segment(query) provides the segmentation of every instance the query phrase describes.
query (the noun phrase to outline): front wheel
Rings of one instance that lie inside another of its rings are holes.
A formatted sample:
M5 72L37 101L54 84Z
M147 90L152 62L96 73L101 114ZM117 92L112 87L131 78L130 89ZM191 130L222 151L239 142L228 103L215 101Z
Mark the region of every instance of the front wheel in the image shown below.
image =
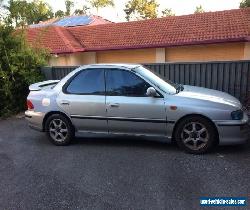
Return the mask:
M186 152L194 154L201 154L205 153L209 151L216 145L217 139L216 131L212 123L208 120L204 118L197 116L193 116L195 117L189 117L182 120L177 126L175 133L175 138L177 143L179 147L185 150Z
M67 118L62 115L58 114L52 114L46 121L45 126L45 130L48 137L50 141L54 144L58 146L68 145L72 140L74 137L74 131L73 127L71 123Z

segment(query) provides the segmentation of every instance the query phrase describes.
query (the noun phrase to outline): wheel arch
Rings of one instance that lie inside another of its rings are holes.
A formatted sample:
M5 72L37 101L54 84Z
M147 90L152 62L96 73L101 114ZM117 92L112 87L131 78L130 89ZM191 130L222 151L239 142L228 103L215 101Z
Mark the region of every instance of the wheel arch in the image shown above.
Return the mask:
M174 127L172 134L172 140L175 141L175 133L178 126L181 121L187 118L194 117L200 117L209 121L214 128L216 133L217 141L218 144L219 142L219 135L217 127L215 123L208 117L204 115L200 114L190 114L182 116L175 124Z
M60 111L51 111L47 113L46 113L45 117L44 117L42 126L44 126L42 128L44 132L45 130L45 124L48 118L54 114L58 114L62 115L68 119L72 126L75 131L75 127L72 122L69 116L64 113Z

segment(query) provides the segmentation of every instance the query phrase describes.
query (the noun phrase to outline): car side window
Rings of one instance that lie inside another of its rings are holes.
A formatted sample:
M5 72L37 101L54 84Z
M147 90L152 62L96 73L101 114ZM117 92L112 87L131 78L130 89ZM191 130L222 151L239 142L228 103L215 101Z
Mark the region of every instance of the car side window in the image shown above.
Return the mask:
M106 77L106 94L110 96L121 96L142 97L146 97L146 92L149 87L150 87L148 83L147 83L142 79L133 73L125 70L113 69L115 70L107 70Z
M81 71L77 76L76 75L73 79L69 84L66 89L66 93L73 94L93 95L105 95L105 89L104 74L104 70L100 69L87 69L89 70L85 70Z

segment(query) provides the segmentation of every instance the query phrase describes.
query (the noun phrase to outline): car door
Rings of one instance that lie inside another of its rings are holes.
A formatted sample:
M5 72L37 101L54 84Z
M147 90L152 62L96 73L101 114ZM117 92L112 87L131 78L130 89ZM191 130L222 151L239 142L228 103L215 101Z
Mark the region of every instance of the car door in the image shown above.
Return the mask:
M73 123L79 132L107 132L106 108L105 103L105 92L104 69L86 69L79 72L68 81L64 86L62 91L59 95L57 102L62 109L71 117Z
M166 113L164 101L164 98L159 95L158 97L150 97L146 95L147 88L151 86L132 71L120 69L110 69L106 71L106 101L108 124L108 128L110 133L128 134L147 135L166 135Z

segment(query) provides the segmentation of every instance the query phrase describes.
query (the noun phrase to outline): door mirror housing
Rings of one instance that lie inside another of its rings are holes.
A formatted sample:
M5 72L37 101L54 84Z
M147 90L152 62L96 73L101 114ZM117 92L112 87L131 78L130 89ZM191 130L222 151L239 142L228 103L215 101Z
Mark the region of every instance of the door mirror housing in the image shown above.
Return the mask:
M150 87L147 89L146 95L152 97L156 97L157 95L157 93L155 89L156 88Z

